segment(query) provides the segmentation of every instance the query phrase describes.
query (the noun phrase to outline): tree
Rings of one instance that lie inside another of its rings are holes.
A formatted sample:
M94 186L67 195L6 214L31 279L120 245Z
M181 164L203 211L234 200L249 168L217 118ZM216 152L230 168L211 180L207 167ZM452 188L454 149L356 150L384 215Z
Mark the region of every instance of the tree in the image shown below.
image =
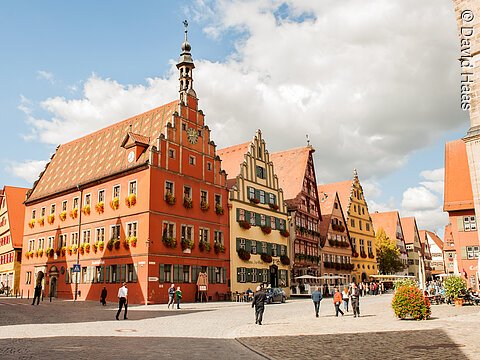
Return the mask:
M400 271L404 270L404 265L400 258L400 251L395 242L388 237L382 227L376 234L375 240L377 255L377 261L378 267L380 274L393 274Z

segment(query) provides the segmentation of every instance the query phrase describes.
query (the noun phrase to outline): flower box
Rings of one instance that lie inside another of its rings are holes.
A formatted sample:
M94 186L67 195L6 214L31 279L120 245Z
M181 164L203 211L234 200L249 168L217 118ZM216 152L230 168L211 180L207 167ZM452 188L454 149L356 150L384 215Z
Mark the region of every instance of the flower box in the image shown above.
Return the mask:
M200 241L199 244L199 250L202 251L208 251L206 252L210 251L210 243L204 241Z
M218 242L215 242L214 245L214 250L216 254L219 254L220 252L224 253L225 251L225 249L224 245Z
M260 202L260 200L256 198L249 198L249 201L254 204L259 204Z
M247 230L251 228L251 224L248 222L244 220L240 220L242 221L238 221L239 226L242 228Z
M360 255L360 257L365 258L367 258L367 254L365 252L361 252Z
M125 202L126 206L130 208L136 204L137 200L136 194L132 194L134 193L130 194L125 198Z
M98 244L98 249L101 251L105 250L104 249L105 244L104 241L99 241Z
M251 256L250 252L249 252L242 248L241 248L237 250L237 253L239 257L241 260L246 261L250 260Z
M369 253L368 256L370 259L374 259L374 257L375 257L373 253Z
M112 239L108 241L107 244L107 249L110 251L112 251L114 246L115 239Z
M222 215L224 214L224 210L222 206L220 204L216 204L215 209L216 214L218 215Z
M110 202L110 206L113 210L117 210L119 207L119 199L120 198L116 197Z
M189 209L193 208L193 202L191 198L189 197L184 197L183 202L183 204L184 208Z
M176 248L177 244L177 242L175 238L173 237L164 236L162 239L162 241L166 247L171 248Z
M44 226L44 218L42 217L38 219L37 222L38 222L40 226Z
M269 203L269 207L273 210L277 211L279 210L279 206L278 205L273 203Z
M78 215L78 208L73 208L70 212L70 216L72 219L76 219Z
M353 252L352 257L356 258L360 257L359 256L358 252Z
M79 252L82 256L84 254L85 250L85 248L81 245L78 249Z
M131 236L127 238L128 244L133 247L136 247L137 243L137 237L135 236Z
M193 249L195 245L193 240L190 240L183 238L181 240L181 247L183 251L187 250L191 250Z
M101 201L99 202L95 205L95 209L98 214L102 214L104 211L104 203L105 202Z
M207 202L203 201L201 201L200 206L201 210L204 211L208 211L209 207L209 204Z
M55 216L54 214L50 214L49 216L48 214L47 220L48 224L52 225L53 224L55 220Z
M280 234L284 237L289 237L290 235L289 231L284 229L282 229L281 231L280 229Z
M264 225L266 226L261 226L261 229L263 233L268 235L269 234L270 234L272 230L270 226L268 226Z
M36 254L38 258L39 257L42 257L44 252L43 249L38 249Z
M288 266L286 265L290 265L290 260L288 256L286 255L281 255L280 257L280 261L283 265Z
M92 248L95 254L96 252L97 254L98 248L98 242L96 242L92 244Z
M88 253L90 252L90 248L91 248L89 243L84 243L83 246L85 252Z
M64 246L61 248L61 252L62 256L65 256L66 254L67 249L66 246Z
M113 245L116 250L119 250L120 248L121 243L119 239L118 239L114 240L114 241Z
M90 205L86 204L88 205L85 205L82 209L83 214L86 215L90 215L91 211L91 209Z
M61 221L65 221L67 217L67 211L62 211L59 215L59 217Z
M273 261L272 256L266 253L262 253L261 256L261 260L267 263L271 263Z
M49 257L53 257L55 253L54 249L52 248L47 248L45 252L46 256Z
M176 203L176 199L174 195L170 193L167 193L165 196L165 201L170 205L174 205Z
M30 228L34 228L36 220L35 219L31 219L28 224Z

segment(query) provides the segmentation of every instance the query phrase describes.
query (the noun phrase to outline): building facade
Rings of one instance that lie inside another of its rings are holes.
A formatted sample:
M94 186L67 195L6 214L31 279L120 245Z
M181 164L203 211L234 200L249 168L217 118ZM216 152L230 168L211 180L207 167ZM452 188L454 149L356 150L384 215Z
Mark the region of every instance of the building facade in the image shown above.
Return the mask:
M254 290L259 285L283 288L289 297L290 292L289 285L290 266L289 249L289 238L287 212L282 190L279 186L279 181L261 132L259 129L251 142L233 146L216 151L222 161L222 169L227 172L227 180L229 191L230 237L231 241L230 247L231 289L232 293L242 293L249 289Z
M405 240L406 245L408 254L408 276L415 276L416 280L421 284L425 284L425 272L424 263L423 259L419 233L415 218L413 217L407 217L405 218L401 218L401 225L404 232Z
M322 219L319 226L321 237L321 274L324 276L328 275L331 278L324 282L333 285L348 285L351 281L351 272L354 267L352 260L352 251L350 238L346 224L346 221L337 192L328 193L323 191L320 185L318 189Z
M432 257L431 264L431 274L433 278L439 277L438 275L446 273L443 254L443 241L434 233L430 231L426 231L427 240L429 245L431 257Z
M427 235L426 230L419 230L419 234L421 247L421 257L423 258L425 271L425 277L426 281L430 281L433 279L432 274L432 257L428 240L428 236Z
M173 283L182 288L184 301L193 301L199 297L215 299L228 292L229 259L229 241L226 179L202 112L198 107L198 100L193 87L193 72L194 66L185 32L185 39L177 66L179 73L179 99L81 138L60 146L27 196L23 244L24 252L21 285L24 294L32 294L35 283L41 283L45 294L65 298L97 300L103 287L107 288L109 300L114 301L121 282L129 282L129 303L162 303L168 300L167 289ZM197 282L200 274L208 280L200 294Z
M319 222L321 216L313 157L314 150L312 146L308 146L270 154L270 158L274 165L275 171L279 180L279 184L283 191L288 213L290 219L288 229L290 236L290 256L292 270L291 275L291 289L307 289L299 286L304 284L296 278L303 275L320 276L320 260L319 247L320 243Z
M23 203L28 189L8 186L5 186L0 192L0 288L4 294L21 295L20 290L20 277L22 254L23 224L25 213L25 207Z
M400 259L404 266L404 270L395 273L395 275L408 275L408 258L406 245L398 211L391 211L389 212L381 212L383 213L376 212L371 214L372 219L375 233L379 233L380 230L383 229L388 237L396 242L397 247L400 252Z

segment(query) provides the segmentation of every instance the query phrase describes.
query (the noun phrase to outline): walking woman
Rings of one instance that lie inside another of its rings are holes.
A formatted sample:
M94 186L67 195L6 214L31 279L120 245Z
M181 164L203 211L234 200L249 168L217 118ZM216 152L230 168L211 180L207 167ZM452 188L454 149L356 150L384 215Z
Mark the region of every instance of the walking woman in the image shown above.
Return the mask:
M348 287L344 287L342 294L344 310L347 312L349 312L349 292Z
M178 286L175 294L176 295L177 305L177 309L180 309L180 304L182 297L182 292L180 288L180 286Z
M337 318L339 313L341 313L342 317L344 315L343 311L340 308L340 307L342 300L342 294L340 293L338 288L335 288L335 291L333 299L336 313Z

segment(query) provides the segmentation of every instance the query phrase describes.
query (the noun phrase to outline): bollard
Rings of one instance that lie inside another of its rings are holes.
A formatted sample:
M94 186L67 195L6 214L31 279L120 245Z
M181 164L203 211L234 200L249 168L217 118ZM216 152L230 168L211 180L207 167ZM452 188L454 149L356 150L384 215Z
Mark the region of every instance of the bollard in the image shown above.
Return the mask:
M28 288L27 297L28 295L27 299L29 299L29 290Z

